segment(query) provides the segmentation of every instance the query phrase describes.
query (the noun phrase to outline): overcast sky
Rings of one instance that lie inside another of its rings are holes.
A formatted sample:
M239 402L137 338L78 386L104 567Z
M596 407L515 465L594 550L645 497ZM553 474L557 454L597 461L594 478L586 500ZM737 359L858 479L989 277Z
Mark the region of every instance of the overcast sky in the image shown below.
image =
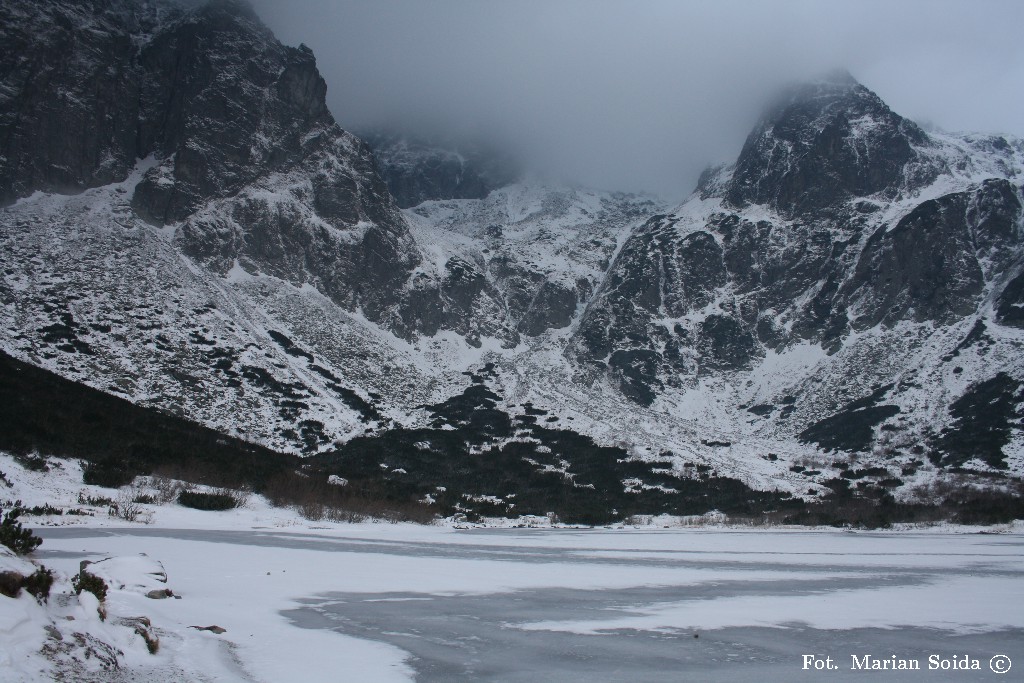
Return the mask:
M732 161L771 93L783 83L842 67L880 95L897 113L947 129L1024 134L1024 3L1017 0L838 1L792 0L786 2L653 0L251 0L261 16L285 44L309 44L328 83L328 105L341 125L355 132L381 126L500 142L524 156L528 163L557 176L608 189L649 190L678 200L690 192L701 169L711 162Z

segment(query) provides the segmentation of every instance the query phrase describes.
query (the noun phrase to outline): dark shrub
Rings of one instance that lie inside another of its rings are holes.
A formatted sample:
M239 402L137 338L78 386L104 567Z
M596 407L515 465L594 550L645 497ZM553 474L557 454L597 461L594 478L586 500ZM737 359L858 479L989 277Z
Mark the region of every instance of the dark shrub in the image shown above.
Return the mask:
M42 543L42 539L34 535L31 530L22 528L21 523L17 521L23 510L19 501L5 514L0 510L1 521L0 522L0 543L21 556L32 552Z
M59 516L64 514L64 512L61 508L57 508L47 503L41 506L34 506L30 508L21 508L21 514L29 516L55 515Z
M101 461L88 462L83 469L83 483L110 488L119 488L130 483L138 473L135 469L128 467L125 463L112 460L105 460Z
M45 472L49 471L49 467L46 458L34 453L23 454L15 452L14 457L16 461L29 471L41 472Z
M1009 492L980 490L976 491L965 492L958 496L952 496L945 501L946 506L954 509L953 521L963 524L996 524L1007 523L1017 519L1024 519L1024 499L1019 492L1015 494Z
M104 601L107 595L108 587L103 579L87 572L84 570L72 579L72 585L76 594L86 591L95 595L100 602Z
M178 500L178 504L200 510L214 511L218 511L231 509L237 507L237 501L232 495L224 493L209 493L190 491L183 491L179 493Z
M78 497L78 501L80 504L93 506L104 507L112 505L114 501L111 498L98 496L86 496L83 492L79 492Z
M13 598L17 597L20 593L24 579L24 577L18 573L13 571L4 571L0 573L0 595L2 595Z
M23 584L24 589L32 595L40 602L47 602L54 579L53 572L49 569L45 567L39 567L34 573L24 579Z

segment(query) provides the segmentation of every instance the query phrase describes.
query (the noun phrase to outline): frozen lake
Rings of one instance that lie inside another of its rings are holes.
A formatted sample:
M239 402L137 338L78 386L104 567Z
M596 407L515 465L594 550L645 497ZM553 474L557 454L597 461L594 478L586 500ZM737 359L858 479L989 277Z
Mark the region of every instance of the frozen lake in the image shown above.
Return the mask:
M862 533L843 532L695 530L465 530L383 525L359 525L320 533L261 530L92 529L72 528L46 530L42 558L77 563L87 545L118 552L146 552L163 560L174 583L186 594L204 594L216 602L219 582L227 594L241 583L289 576L273 595L288 594L266 618L279 620L299 643L304 635L334 633L349 662L359 657L359 642L367 644L359 670L374 680L374 659L399 658L380 673L380 680L455 681L737 681L846 679L866 673L854 670L852 657L919 664L920 670L870 673L879 680L1021 680L1024 656L1024 538L1018 534ZM992 672L989 662L997 655L1007 655L1014 669L1003 677ZM806 654L825 666L828 657L836 670L803 669ZM980 669L929 669L931 656L939 664L977 665Z

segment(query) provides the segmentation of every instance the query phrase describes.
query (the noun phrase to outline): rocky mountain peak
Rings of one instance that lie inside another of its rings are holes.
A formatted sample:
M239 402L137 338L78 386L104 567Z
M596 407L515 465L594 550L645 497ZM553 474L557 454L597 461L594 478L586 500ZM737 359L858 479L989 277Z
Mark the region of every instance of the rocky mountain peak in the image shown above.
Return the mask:
M1023 149L1015 139L929 134L892 111L876 94L842 72L791 88L768 109L733 165L707 169L694 195L672 212L656 216L630 233L589 305L566 352L592 377L605 377L626 397L642 405L717 399L719 390L746 382L755 396L745 400L755 415L775 414L782 425L794 414L822 416L822 405L838 406L885 386L918 409L907 396L921 388L915 380L897 381L918 374L916 354L924 348L942 349L930 368L929 391L953 401L947 386L963 391L961 355L1019 354L1020 342L1005 330L1018 326L1024 266L1024 195L1020 183ZM814 372L782 389L755 389L780 358L798 364L818 354ZM877 412L880 421L893 405Z
M295 285L312 285L347 310L361 309L368 318L396 330L409 327L393 315L405 283L419 258L405 222L376 169L368 146L336 124L326 105L326 86L309 48L283 46L244 1L216 0L205 3L71 3L46 1L5 3L0 39L18 49L4 52L0 104L0 138L9 141L0 160L0 195L7 203L36 191L69 193L125 181L133 171L142 177L125 189L134 215L154 225L176 224L176 243L187 256L222 275L238 261L247 272L271 274Z
M3 4L0 37L8 48L0 59L0 138L5 139L5 152L0 161L0 202L8 203L35 190L73 192L125 179L137 160L151 155L162 161L137 187L134 208L155 223L175 222L193 213L206 199L227 196L266 171L298 162L310 151L306 142L311 129L334 125L325 103L326 87L309 49L282 46L244 1L222 0L191 6L167 0L156 2L15 2Z
M134 207L149 219L159 223L179 220L193 213L206 200L230 195L264 173L292 166L311 154L310 133L335 125L326 105L326 85L316 68L315 59L308 49L286 47L280 44L246 4L232 0L218 0L199 7L146 43L139 56L139 66L144 72L139 151L154 154L166 160L150 171L136 190ZM314 136L312 142L323 142L323 136Z
M856 81L847 71L837 71L819 79L790 88L771 106L747 139L724 192L726 200L737 208L753 204L766 205L787 216L825 211L852 197L881 194L891 198L904 180L904 167L916 156L915 147L926 144L928 137L917 125L893 112L876 94Z

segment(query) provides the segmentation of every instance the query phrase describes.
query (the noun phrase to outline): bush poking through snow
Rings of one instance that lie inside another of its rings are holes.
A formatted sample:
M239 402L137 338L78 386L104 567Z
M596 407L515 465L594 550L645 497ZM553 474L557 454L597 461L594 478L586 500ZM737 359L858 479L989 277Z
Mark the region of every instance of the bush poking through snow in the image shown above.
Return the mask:
M19 464L27 470L37 472L49 472L49 465L46 458L34 452L33 453L23 454L14 453L14 458Z
M88 501L107 501L108 509L108 515L130 522L152 523L153 512L144 508L142 504L150 504L154 502L154 497L144 494L138 487L123 487L119 490L117 500L113 501L109 499L100 498L94 499L89 497ZM81 492L78 499L82 500Z
M368 517L360 512L340 508L328 507L325 511L325 517L332 522L345 523L357 523L365 521Z
M130 522L135 522L143 511L141 503L139 501L139 492L132 488L122 488L119 492L117 502L111 505L110 510L111 515Z
M149 502L162 505L174 502L182 490L187 487L183 482L158 474L136 479L136 487L147 492L138 497L137 502Z
M0 543L20 555L25 555L31 553L42 543L42 539L34 535L30 529L24 529L18 519L24 510L18 500L11 509L5 513L0 508Z
M79 504L100 507L108 507L112 505L114 501L110 498L99 496L91 496L82 491L79 491L77 500Z
M240 489L221 489L220 492L231 496L235 502L235 507L240 508L244 508L248 504L249 498L252 493L252 489L248 487L244 487Z
M183 506L201 510L212 511L219 511L232 509L239 506L238 498L230 493L224 492L213 492L209 493L197 491L192 491L182 490L178 496L178 503Z
M118 488L130 483L134 478L135 474L126 464L113 460L87 462L83 469L83 483L110 488Z
M12 598L16 598L20 593L25 577L14 571L0 571L0 595Z
M89 573L83 568L78 575L72 578L72 585L76 594L80 594L84 591L91 593L102 603L105 599L107 595L108 587L105 581L101 578Z
M34 596L39 603L47 603L54 580L53 571L40 565L35 572L24 579L22 586L28 593Z
M21 514L27 516L34 516L51 515L60 516L64 514L64 510L53 506L48 503L44 503L43 505L38 505L31 507L21 507Z
M308 501L298 505L298 511L303 518L312 521L321 521L325 515L325 506L321 503L314 501Z

